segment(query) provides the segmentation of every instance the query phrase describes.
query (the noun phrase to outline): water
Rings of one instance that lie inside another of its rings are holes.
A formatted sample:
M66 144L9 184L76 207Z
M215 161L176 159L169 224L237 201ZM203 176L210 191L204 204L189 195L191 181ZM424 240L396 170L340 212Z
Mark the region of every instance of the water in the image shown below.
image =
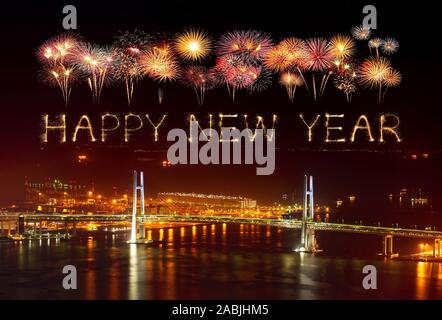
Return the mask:
M167 242L155 246L129 245L125 243L129 234L82 234L77 239L67 242L48 240L20 243L0 243L0 298L31 299L299 299L442 299L442 264L405 261L388 261L376 256L381 240L377 237L331 233L319 233L319 241L325 253L319 255L297 254L291 251L299 239L299 231L262 226L227 224L211 224L150 231L149 235L155 239L163 237ZM378 272L378 290L365 291L362 287L362 267L367 264L376 265ZM62 267L69 264L75 265L78 271L78 290L63 290L62 285ZM418 240L395 240L395 246L401 253L417 249Z

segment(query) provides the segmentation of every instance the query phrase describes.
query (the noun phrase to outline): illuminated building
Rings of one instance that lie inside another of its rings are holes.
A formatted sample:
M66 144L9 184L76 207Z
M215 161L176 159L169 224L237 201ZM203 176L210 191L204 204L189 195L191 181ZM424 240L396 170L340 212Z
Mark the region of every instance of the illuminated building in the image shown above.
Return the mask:
M229 196L208 194L188 193L182 193L164 192L158 194L158 198L164 200L168 203L172 203L185 204L196 206L207 206L215 208L257 208L257 201L252 199L241 197Z

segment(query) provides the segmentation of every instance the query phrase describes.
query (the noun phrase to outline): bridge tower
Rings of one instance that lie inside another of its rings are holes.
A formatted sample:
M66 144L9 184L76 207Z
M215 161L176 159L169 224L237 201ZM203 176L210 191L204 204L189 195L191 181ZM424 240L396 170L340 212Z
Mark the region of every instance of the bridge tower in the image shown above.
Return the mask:
M313 176L304 175L304 186L303 209L302 221L301 236L301 242L299 246L294 250L297 252L308 252L312 253L322 251L318 249L316 241L315 233L314 229L308 227L308 222L313 222L314 218L314 201L313 180Z
M131 230L131 234L130 239L127 243L137 243L138 238L137 237L137 207L138 189L140 192L140 216L144 216L145 205L144 202L144 175L142 171L140 173L140 182L138 185L138 176L137 171L134 171L133 176L133 200L132 211ZM140 223L140 239L144 239L144 225Z

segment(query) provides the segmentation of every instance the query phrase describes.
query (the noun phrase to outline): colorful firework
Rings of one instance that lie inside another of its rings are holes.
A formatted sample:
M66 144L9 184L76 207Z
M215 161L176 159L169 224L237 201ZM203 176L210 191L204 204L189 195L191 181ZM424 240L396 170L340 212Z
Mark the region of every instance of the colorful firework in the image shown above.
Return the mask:
M373 38L368 41L368 45L370 49L370 52L373 48L374 49L376 53L376 57L379 57L379 49L383 44L384 41L382 39L378 38Z
M211 50L212 43L207 33L195 28L191 28L178 35L175 41L175 49L179 55L183 60L199 61L207 57Z
M208 90L214 88L215 84L215 80L212 76L212 74L208 72L207 68L203 66L190 66L185 68L182 73L180 78L181 82L185 85L193 88L197 97L198 103L200 105L204 104L205 92Z
M268 68L277 72L284 71L294 68L304 67L307 55L306 51L307 49L305 42L303 40L296 38L288 38L283 40L276 46L269 50L267 54L264 59L264 65Z
M179 73L179 66L178 62L171 53L167 46L160 49L158 47L154 47L141 55L140 60L141 67L144 74L156 81L160 83L174 80L178 77ZM163 100L163 90L159 87L158 94L158 98L160 105Z
M266 90L271 86L273 73L272 71L264 67L263 67L259 69L259 74L255 75L255 79L254 81L248 89L250 93L257 92L261 92Z
M298 75L296 73L288 72L283 72L280 76L280 78L279 83L285 87L287 91L288 96L291 103L293 103L295 94L296 93L296 89L298 86L302 86L303 82L302 78Z
M77 48L79 41L80 37L73 33L66 33L57 36L50 39L39 48L37 55L40 62L46 65L55 66L59 64L64 64L66 60L73 57Z
M368 26L364 26L363 25L354 27L351 29L351 33L356 40L360 40L360 41L369 39L371 35L371 30Z
M57 86L60 88L65 105L67 106L70 98L72 84L77 80L77 75L74 68L70 67L66 67L60 64L61 65L51 67L49 66L45 68L41 73L40 71L40 77L39 77L42 82L51 86Z
M250 65L245 64L241 64L241 65L234 67L230 69L227 75L227 82L230 87L232 87L232 100L235 101L235 94L238 89L246 89L252 86L254 82L255 82L260 71L260 68Z
M217 47L217 52L219 56L228 55L241 55L243 59L249 62L254 63L262 60L273 45L270 37L265 34L255 30L249 30L245 31L236 31L230 32L222 36L218 42Z
M352 56L355 52L355 43L349 36L341 35L335 35L337 36L333 36L330 40L330 45L332 49L332 53L335 59L341 62Z
M128 104L131 104L135 83L146 75L160 84L180 78L181 83L194 88L199 104L203 104L205 92L219 84L226 85L230 96L235 100L235 92L240 89L246 89L251 93L265 90L271 85L273 73L280 73L280 84L286 86L290 101L293 101L294 93L301 80L307 91L311 92L304 78L306 72L311 73L314 100L323 95L329 79L332 79L336 89L345 93L349 102L359 83L367 87L379 88L379 102L388 90L381 90L399 85L402 77L399 72L391 68L389 61L379 56L380 50L386 55L395 53L400 46L394 38L371 38L371 29L361 26L352 28L352 37L344 35L335 35L328 41L323 38L312 38L307 40L291 37L284 39L274 46L269 36L254 30L240 31L232 31L222 36L216 46L217 58L214 67L198 66L184 67L181 75L180 60L196 62L204 59L210 54L212 43L207 33L196 28L190 28L176 35L162 32L148 35L138 30L121 33L117 36L111 48L102 47L79 41L79 37L69 33L52 38L38 49L38 58L44 69L41 73L41 78L46 84L59 86L67 105L71 91L71 85L75 80L84 78L91 90L94 102L98 103L103 87L114 80L125 83ZM354 39L359 40L368 40L369 52L376 51L376 57L364 61L360 74L358 64L353 61L356 48ZM161 104L163 97L163 89L158 87L158 97Z
M131 105L134 91L135 83L142 78L143 74L139 62L141 52L148 49L152 43L152 37L149 36L142 31L136 29L133 33L128 31L119 34L113 44L116 53L115 57L114 70L115 79L120 82L124 82L128 105Z
M81 43L77 48L74 60L74 63L78 69L85 77L88 85L92 93L94 103L99 103L102 90L105 85L109 85L113 79L111 72L116 54L114 50L87 43Z
M338 75L333 81L336 88L337 89L344 92L345 95L348 103L351 103L352 96L353 94L357 89L357 87L355 79L355 74L353 77L349 77L341 75Z
M384 82L387 87L394 87L398 86L401 82L402 80L402 76L400 72L392 68L390 68L384 77Z
M113 46L117 49L127 51L128 54L137 55L143 51L148 49L152 45L153 41L152 36L148 35L143 31L136 29L132 32L129 31L121 32L115 37L115 41L113 42Z
M386 38L383 42L381 48L383 53L386 54L393 54L397 52L399 48L399 44L398 41L393 38Z
M142 68L144 73L151 78L159 82L163 82L175 80L178 76L179 70L179 65L176 59L166 50L162 50L154 48L142 54L140 58Z
M377 87L379 91L379 102L381 102L382 92L382 85L385 84L385 79L390 72L392 68L390 62L386 59L382 57L375 59L371 58L364 61L361 66L360 73L360 77L359 77L361 84L367 87L373 88Z
M312 80L313 92L314 100L316 101L318 97L315 75L315 72L323 72L330 68L332 64L333 58L333 49L330 45L326 39L320 38L313 38L306 40L307 48L306 68L312 72ZM321 96L325 89L330 73L323 73L321 83L319 90L319 96Z

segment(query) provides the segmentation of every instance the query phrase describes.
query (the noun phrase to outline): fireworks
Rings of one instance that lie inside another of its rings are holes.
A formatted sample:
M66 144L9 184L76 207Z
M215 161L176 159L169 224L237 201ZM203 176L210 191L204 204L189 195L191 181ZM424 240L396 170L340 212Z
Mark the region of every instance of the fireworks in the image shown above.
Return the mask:
M360 73L360 80L362 84L368 87L373 88L377 87L379 90L379 102L381 102L382 92L382 87L386 82L386 78L391 77L392 68L390 63L386 58L381 57L375 59L371 58L364 61L361 66Z
M37 55L41 63L48 65L55 66L61 64L63 65L67 59L71 58L74 54L79 41L79 36L72 33L65 33L50 39L38 49L38 53Z
M199 106L203 104L206 90L213 88L215 85L215 80L212 76L208 71L206 67L202 66L188 66L182 73L181 78L181 82L185 85L193 88L197 97L198 102Z
M80 71L85 75L87 83L92 93L94 103L99 103L102 90L104 86L110 84L112 80L112 76L109 71L113 65L115 56L115 52L108 48L104 48L99 46L86 43L82 43L77 47L77 51L75 56L74 63Z
M398 41L392 38L386 38L383 42L381 48L384 54L393 54L397 52L399 48L399 44Z
M116 36L111 48L80 41L77 35L68 33L52 38L42 45L37 52L38 59L42 66L39 78L46 84L59 87L62 93L64 102L68 105L72 84L78 80L84 80L91 90L94 102L98 103L104 86L117 82L124 83L128 104L131 105L135 84L146 77L158 82L158 100L162 102L164 93L161 84L178 79L181 84L194 88L199 105L203 104L206 91L220 85L225 85L234 102L236 90L247 90L250 94L268 89L272 85L274 73L279 73L279 83L287 89L289 100L293 102L296 87L304 86L308 93L312 93L315 101L324 94L329 80L333 82L336 90L346 93L348 103L360 84L370 88L379 88L379 102L385 93L382 89L398 86L403 76L391 67L391 63L384 56L397 52L400 44L393 38L372 38L372 31L369 27L359 26L351 29L351 35L334 35L328 40L324 38L312 38L305 40L294 37L286 37L274 46L270 36L255 30L235 30L222 35L217 42L213 43L208 33L197 28L189 28L175 35L165 32L148 34L139 30L123 32ZM377 52L374 56L364 61L361 65L358 61L356 40L366 40L371 53ZM215 64L210 64L209 56L213 47L216 48ZM311 75L312 87L308 86L305 77ZM204 59L208 64L194 66L195 62L201 64Z
M368 45L370 49L370 52L373 48L374 49L376 53L376 57L379 57L379 49L383 44L384 41L382 39L378 38L374 38L368 41Z
M333 60L333 48L329 44L326 39L320 38L314 38L306 40L307 47L306 56L307 57L306 66L309 70L314 71L323 71L330 67Z
M257 92L261 92L266 90L271 86L273 73L268 69L264 67L260 68L259 73L255 76L255 80L254 81L249 88L248 87L250 93Z
M330 45L332 49L332 53L335 58L336 59L342 62L344 60L350 57L354 54L355 50L355 44L353 40L348 36L340 35L336 35L330 39Z
M40 74L40 80L45 83L52 86L57 86L60 88L65 105L68 104L71 92L71 87L72 83L76 81L76 74L75 69L66 67L62 65L57 65L59 66L49 67L45 68Z
M113 47L116 53L115 58L115 62L113 66L113 72L117 81L124 82L128 105L131 105L132 98L133 96L135 83L143 77L142 69L139 63L139 59L141 52L148 49L152 44L152 37L142 31L135 29L134 33L127 31L118 35L113 43Z
M334 84L337 89L341 91L343 91L346 96L347 102L350 103L352 98L353 93L355 92L357 88L356 83L354 79L354 77L350 78L345 76L339 76L334 79Z
M391 68L390 68L384 77L384 82L387 87L394 87L398 86L401 82L402 80L402 76L400 72Z
M222 56L224 55L235 54L240 55L249 62L256 62L262 60L270 49L272 48L272 40L267 35L255 30L249 30L245 31L234 31L226 34L221 37L217 45L217 53Z
M279 83L284 86L285 86L290 102L293 103L295 92L296 94L296 89L298 86L302 86L303 82L302 78L296 74L291 72L285 72L280 75L280 78Z
M351 33L356 40L360 40L360 41L369 39L371 35L371 31L369 27L367 26L365 26L361 25L363 26L358 26L354 27L351 29Z
M328 42L328 41L322 38L312 38L305 41L307 45L306 58L306 68L311 71L313 71L312 76L312 80L313 92L314 100L316 101L318 96L315 76L315 72L322 72L326 70L332 66L333 56L333 48ZM320 97L323 93L326 85L330 74L323 74L319 91L319 95Z
M198 29L190 29L178 35L175 42L175 48L178 53L182 59L187 60L198 61L208 56L211 50L211 41L206 32Z
M154 48L144 53L143 54L140 59L141 61L141 66L144 74L160 83L174 80L178 77L179 73L179 66L178 62L170 52L167 48L159 49L155 47ZM159 86L158 91L158 98L160 105L163 100L163 90Z
M161 50L154 48L144 53L141 57L141 65L145 74L150 77L157 81L162 82L171 81L176 79L178 75L179 67L178 63L174 57L166 50Z
M278 72L283 71L294 68L304 68L306 62L307 54L307 48L306 44L303 40L296 38L288 38L283 40L276 46L269 50L264 60L264 65L270 69Z

